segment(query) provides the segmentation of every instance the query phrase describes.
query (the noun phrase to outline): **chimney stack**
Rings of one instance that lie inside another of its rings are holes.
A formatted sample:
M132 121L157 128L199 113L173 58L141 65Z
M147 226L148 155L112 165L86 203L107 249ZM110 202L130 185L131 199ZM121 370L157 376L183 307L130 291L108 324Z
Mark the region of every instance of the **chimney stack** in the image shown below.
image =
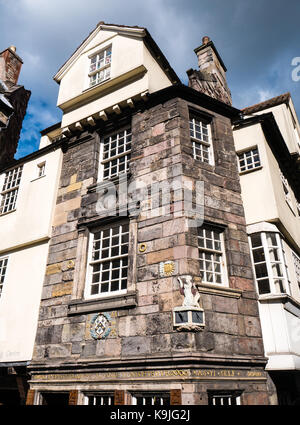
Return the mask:
M11 46L0 53L0 79L9 85L17 85L19 76L23 62L21 58L16 54L16 46Z
M208 95L230 105L232 104L231 94L226 82L226 72L227 70L218 52L213 43L207 35L202 38L202 45L194 50L197 56L198 60L199 71L191 69L186 72L189 78L189 86L196 90Z

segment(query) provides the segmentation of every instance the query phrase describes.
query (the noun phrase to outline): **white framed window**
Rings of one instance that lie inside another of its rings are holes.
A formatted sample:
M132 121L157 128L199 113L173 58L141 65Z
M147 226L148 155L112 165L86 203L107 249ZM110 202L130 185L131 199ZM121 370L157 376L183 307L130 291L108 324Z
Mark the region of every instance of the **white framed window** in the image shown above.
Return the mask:
M249 239L252 253L252 260L254 267L255 274L258 291L260 295L272 293L276 294L285 293L289 293L289 287L286 262L281 239L279 233L267 232L263 232L261 233L256 233L251 235Z
M1 296L4 284L6 272L7 271L8 257L0 257L0 298Z
M225 253L224 248L224 240L222 231L210 226L205 225L198 228L198 245L199 251L200 271L202 278L202 282L211 284L226 285L228 284L226 269Z
M293 204L292 200L291 191L289 184L287 180L284 176L282 172L280 170L280 177L281 179L286 201L293 213L295 214L294 211Z
M104 180L110 179L124 173L128 172L129 168L131 148L131 138L132 136L130 127L120 131L106 137L103 137L101 145L101 150L100 154L102 158L100 170L100 180L102 176L103 181Z
M227 392L222 392L218 393L210 393L208 397L208 405L219 406L225 406L240 405L241 403L241 399L240 395L236 395L233 391L233 393Z
M144 392L142 393L136 393L132 394L132 404L135 405L170 405L170 394L168 393L159 392L155 393L148 392Z
M89 74L88 73L89 79L89 87L92 87L110 78L111 70L111 61L112 51L111 46L90 57Z
M43 162L37 165L38 177L41 177L45 175L46 162Z
M128 259L129 231L129 222L125 221L121 223L115 223L96 230L91 233L89 252L89 267L87 279L88 283L85 294L86 298L100 297L105 296L113 296L111 295L126 293L127 287Z
M299 289L300 289L300 259L298 255L293 251L292 250L292 254L294 265L296 277Z
M239 173L246 171L254 169L261 166L260 158L258 149L257 147L237 154L238 156Z
M113 393L99 392L95 393L85 394L84 399L84 405L97 406L114 405L114 395Z
M23 166L18 167L11 170L6 173L1 195L0 214L4 214L15 209L19 187L21 179Z
M189 123L190 133L193 149L193 155L194 159L213 165L214 164L212 144L211 137L211 131L210 124L206 121L194 115L190 115Z

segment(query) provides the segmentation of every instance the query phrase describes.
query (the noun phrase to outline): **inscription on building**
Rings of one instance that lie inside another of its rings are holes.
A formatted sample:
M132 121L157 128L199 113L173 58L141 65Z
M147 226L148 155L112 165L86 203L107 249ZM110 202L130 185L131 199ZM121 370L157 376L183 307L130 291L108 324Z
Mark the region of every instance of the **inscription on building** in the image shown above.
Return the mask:
M32 379L36 381L94 381L124 379L122 380L143 379L176 379L180 378L185 379L189 378L194 379L241 379L266 379L262 371L245 370L224 369L171 369L167 370L152 370L130 371L105 372L97 373L49 374L44 375L40 374L34 375Z

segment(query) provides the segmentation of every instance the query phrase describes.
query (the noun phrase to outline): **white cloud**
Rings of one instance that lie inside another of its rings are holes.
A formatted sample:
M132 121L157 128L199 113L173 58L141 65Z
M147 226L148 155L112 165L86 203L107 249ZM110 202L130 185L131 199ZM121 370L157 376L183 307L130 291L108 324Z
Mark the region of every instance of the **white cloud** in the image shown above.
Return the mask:
M197 67L197 61L193 49L199 45L203 36L208 35L215 43L228 69L230 87L236 107L244 107L290 90L292 94L299 90L300 84L292 83L290 64L292 57L300 55L297 32L300 7L300 0L290 0L288 9L282 0L266 0L262 2L250 3L237 0L156 0L92 0L16 0L12 2L0 0L1 50L11 45L17 46L17 53L25 60L20 77L20 83L33 92L29 110L33 120L46 127L53 124L61 114L55 106L59 86L51 78L87 35L94 29L100 20L110 23L145 26L149 31L183 82L187 82L185 71L192 67ZM39 117L38 110L33 111L33 105L47 104L42 111L48 110L49 114L42 112L43 117ZM21 137L29 135L28 128ZM300 102L296 100L295 105L300 108Z

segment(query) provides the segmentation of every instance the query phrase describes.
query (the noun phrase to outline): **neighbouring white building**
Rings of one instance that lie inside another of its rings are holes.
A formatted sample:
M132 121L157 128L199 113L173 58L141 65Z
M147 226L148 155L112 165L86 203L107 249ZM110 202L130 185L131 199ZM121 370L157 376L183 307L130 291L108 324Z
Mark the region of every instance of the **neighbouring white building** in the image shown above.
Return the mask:
M290 94L286 93L243 110L244 119L234 126L234 137L238 159L243 201L258 295L265 353L268 358L267 369L277 388L279 404L290 404L299 403L300 391L300 192L300 127Z
M42 137L39 150L21 159L14 161L0 170L0 322L0 404L24 403L27 389L27 377L26 368L32 357L48 250L53 214L57 192L62 153L59 145L51 142L60 134L60 125L47 130Z

